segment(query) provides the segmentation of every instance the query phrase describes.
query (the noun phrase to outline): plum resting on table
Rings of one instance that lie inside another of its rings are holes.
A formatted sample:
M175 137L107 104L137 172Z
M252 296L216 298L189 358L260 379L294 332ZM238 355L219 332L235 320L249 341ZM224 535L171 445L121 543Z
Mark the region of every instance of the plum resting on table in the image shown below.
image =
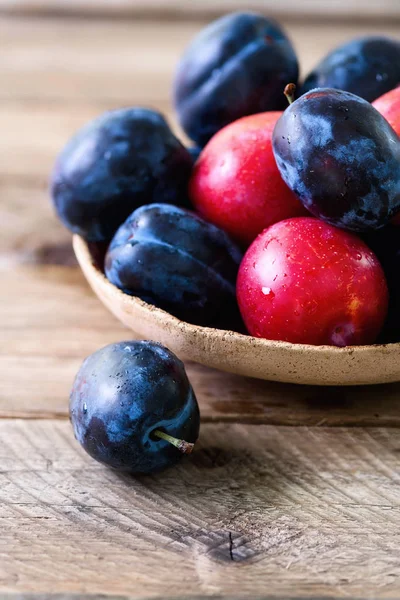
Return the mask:
M309 214L292 191L287 187L280 174L272 150L272 135L275 124L281 113L272 111L244 117L220 130L209 142L204 149L194 168L189 187L189 192L192 203L204 218L225 230L232 237L245 244L249 245L263 229L276 222L287 218Z
M240 117L269 110L280 110L286 106L282 91L287 83L298 80L298 62L292 45L277 23L256 13L232 13L213 22L201 31L188 47L178 66L174 87L175 104L180 122L187 135L201 147L221 128Z
M400 84L400 41L386 37L370 36L353 40L335 49L324 58L307 77L300 91L301 95L317 87L326 87L340 89L356 94L370 102Z
M157 201L187 205L187 187L193 161L188 151L173 134L161 113L142 108L129 108L108 112L86 125L70 140L57 160L52 176L51 191L56 210L62 222L72 231L81 235L89 241L109 241L121 223L139 206Z
M75 379L70 398L70 416L76 438L91 457L102 463L119 470L135 473L150 473L158 471L176 463L184 452L190 451L192 444L197 440L199 431L199 410L195 395L185 372L183 363L169 350L157 343L146 341L129 341L112 344L103 348L86 358ZM180 450L173 446L171 441L158 435L172 436Z
M304 344L345 346L374 343L381 330L387 313L388 293L385 277L379 261L370 249L357 236L310 217L300 217L279 222L267 229L257 237L246 253L239 271L237 286L238 303L245 323L249 332L253 336Z
M343 91L331 89L316 89L302 96L288 107L276 124L273 136L273 148L278 167L285 182L297 195L308 210L316 216L336 226L350 230L359 231L383 227L400 209L400 139L388 123L372 105L357 96Z
M239 315L236 302L235 287L237 273L242 256L241 252L223 231L190 212L170 205L155 204L142 207L134 212L118 230L110 245L105 262L105 273L110 282L127 293L138 297L165 310L183 320L196 324L226 328L237 326Z

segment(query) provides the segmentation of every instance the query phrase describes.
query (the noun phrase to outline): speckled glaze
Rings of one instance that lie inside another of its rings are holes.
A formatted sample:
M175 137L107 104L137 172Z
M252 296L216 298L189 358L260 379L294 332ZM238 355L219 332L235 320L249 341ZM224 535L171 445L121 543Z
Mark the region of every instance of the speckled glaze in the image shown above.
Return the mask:
M273 136L273 148L278 167L285 182L298 196L304 205L311 213L327 222L345 229L360 231L382 227L400 210L400 139L390 125L370 103L350 93L331 89L317 89L307 93L288 107L276 124Z
M340 348L329 346L315 346L267 340L244 335L231 331L225 331L192 325L181 321L164 311L126 294L110 283L98 268L86 242L78 236L74 236L74 250L83 272L92 288L102 302L119 320L141 337L155 340L169 347L182 359L190 360L225 371L261 379L302 384L327 385L351 385L384 383L400 381L400 344Z
M87 452L96 460L116 469L134 473L152 473L163 469L177 462L183 455L167 441L152 437L152 432L157 429L167 432L171 436L193 443L197 440L200 422L198 405L192 388L186 375L184 365L172 352L157 343L145 341L129 341L111 344L97 351L85 359L75 379L70 398L70 416L76 438Z
M71 139L57 159L51 179L51 192L56 211L63 224L73 232L78 233L90 241L109 241L121 223L139 206L154 202L164 202L187 206L187 186L193 163L193 159L187 150L173 134L163 116L158 112L143 108L126 108L105 113L85 126Z
M300 91L301 95L317 87L327 87L339 89L353 93L371 102L383 94L400 84L400 41L382 36L369 36L353 40L335 49L324 58L307 77Z
M242 253L223 231L187 210L164 204L151 204L137 209L118 230L111 243L105 258L105 272L108 279L126 293L140 297L146 301L167 311L182 319L193 323L226 328L232 327L240 321L236 298L236 279Z
M288 82L296 83L298 76L298 64L296 55L290 42L277 23L256 13L237 12L227 15L211 23L200 32L188 47L178 66L174 86L174 98L179 120L187 135L202 147L219 129L243 116L265 111L282 109L287 105L282 91Z

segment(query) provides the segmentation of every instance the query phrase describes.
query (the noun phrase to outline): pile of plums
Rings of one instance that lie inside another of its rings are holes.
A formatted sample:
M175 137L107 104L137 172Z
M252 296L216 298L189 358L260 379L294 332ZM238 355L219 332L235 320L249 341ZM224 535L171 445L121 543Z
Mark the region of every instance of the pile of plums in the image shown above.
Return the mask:
M154 110L136 107L107 112L79 131L59 156L51 179L52 196L59 217L68 228L91 242L108 243L103 267L106 277L118 288L193 324L241 331L267 339L306 344L343 346L400 341L400 86L400 41L383 37L363 37L335 49L300 83L297 55L289 39L277 23L256 13L232 13L208 25L190 44L179 63L174 84L174 103L180 124L193 145L186 148L172 132L164 117ZM77 437L92 456L115 467L147 472L174 461L179 452L164 447L183 436L191 444L198 434L197 404L180 362L164 348L149 342L123 344L100 351L85 361L71 395L71 413ZM161 395L166 401L165 412L154 410ZM128 431L134 432L136 446L130 445Z

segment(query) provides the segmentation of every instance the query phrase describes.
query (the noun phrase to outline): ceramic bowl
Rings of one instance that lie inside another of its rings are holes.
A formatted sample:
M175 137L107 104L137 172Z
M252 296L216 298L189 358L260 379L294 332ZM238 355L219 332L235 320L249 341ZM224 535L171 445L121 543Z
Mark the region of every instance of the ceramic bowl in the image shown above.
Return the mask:
M343 348L297 344L256 338L238 333L199 326L183 322L170 314L139 299L124 293L108 281L99 267L92 246L75 234L73 241L74 250L82 271L93 290L108 309L138 337L158 341L174 351L180 358L197 362L217 369L260 379L300 384L323 385L354 385L388 383L400 380L400 344L357 346Z

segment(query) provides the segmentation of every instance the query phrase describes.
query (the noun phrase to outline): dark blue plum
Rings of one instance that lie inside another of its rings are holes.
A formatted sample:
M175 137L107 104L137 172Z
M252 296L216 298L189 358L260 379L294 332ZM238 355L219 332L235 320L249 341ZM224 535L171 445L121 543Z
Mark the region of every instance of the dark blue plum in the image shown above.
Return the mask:
M389 226L378 231L374 231L364 235L364 240L377 256L384 270L389 290L389 307L387 320L379 340L386 343L391 342L400 342L400 231L398 226Z
M75 379L70 397L70 416L76 438L89 455L98 461L119 470L134 473L153 473L175 464L198 438L200 421L198 405L183 364L172 352L159 344L147 341L130 341L111 344L90 355L83 363ZM180 450L164 439L157 437L157 432L165 433L182 442Z
M283 109L286 105L283 93L284 86L290 82L296 83L298 78L298 64L295 52L289 40L277 23L258 14L244 12L230 14L215 21L202 30L188 47L178 66L174 89L174 100L180 122L187 135L199 145L204 146L207 142L219 129L243 116L266 111Z
M335 49L324 58L307 77L299 93L305 93L317 87L326 87L340 89L353 93L371 102L400 84L400 41L385 37L369 36L351 41Z
M118 230L110 245L105 262L105 272L108 279L126 293L137 296L148 302L157 306L185 321L208 326L233 327L238 313L235 290L236 279L242 253L222 230L186 210L168 205L154 204L137 209Z
M157 201L187 206L187 188L193 161L188 151L173 134L161 113L142 108L129 108L108 112L83 127L68 143L56 162L51 181L51 190L53 201L60 219L70 230L83 236L89 241L109 241L119 226L133 210L142 205Z
M284 180L311 213L333 225L349 230L358 231L379 228L385 225L400 208L400 139L385 119L367 101L347 92L330 89L317 89L302 96L287 108L277 123L273 135L273 150L279 169Z
M187 148L193 160L193 162L196 162L199 156L203 149L197 146L192 146Z

